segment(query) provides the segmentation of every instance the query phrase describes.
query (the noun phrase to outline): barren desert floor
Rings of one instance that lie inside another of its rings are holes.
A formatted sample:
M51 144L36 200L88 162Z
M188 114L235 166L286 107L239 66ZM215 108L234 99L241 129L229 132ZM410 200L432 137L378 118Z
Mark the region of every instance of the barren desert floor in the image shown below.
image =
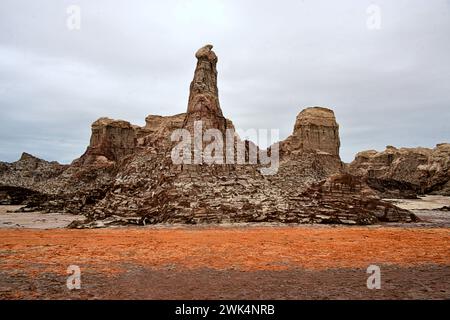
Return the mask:
M21 213L22 225L7 223L0 230L0 299L450 299L450 233L448 212L424 210L422 223L405 225L382 225L364 227L291 225L179 226L128 227L86 230L64 230L53 215ZM67 269L71 264L81 268L81 289L71 291L66 287ZM369 276L366 271L369 265L378 265L381 270L381 289L368 290L366 283ZM0 212L0 223L14 221L14 214L7 214L4 206ZM61 216L65 222L70 216ZM42 229L42 223L50 229Z

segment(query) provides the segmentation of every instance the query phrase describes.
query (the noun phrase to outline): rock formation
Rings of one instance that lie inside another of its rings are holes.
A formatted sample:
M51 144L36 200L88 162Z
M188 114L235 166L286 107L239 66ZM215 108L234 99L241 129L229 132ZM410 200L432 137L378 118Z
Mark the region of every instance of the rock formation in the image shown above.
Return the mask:
M311 107L303 110L298 114L293 132L289 137L280 143L281 165L274 183L279 184L281 188L288 190L302 185L306 186L312 183L323 180L332 175L343 171L344 167L339 155L340 142L339 133L339 126L337 122L333 111L327 108L319 107Z
M349 172L365 178L371 187L387 197L415 197L416 194L433 193L445 195L450 195L450 144L443 143L437 145L435 149L421 148L402 148L398 149L391 146L387 146L385 151L379 152L374 150L364 151L357 154L354 161L349 166Z
M166 134L161 133L161 131L168 130L171 132L182 127L186 114L182 113L177 115L172 116L168 116L150 115L145 118L146 124L142 129L142 136L154 135L167 136Z
M219 101L217 82L217 71L216 66L218 59L216 55L212 49L213 45L206 45L198 50L195 55L197 59L197 65L194 73L194 77L190 85L190 90L187 113L182 127L192 131L195 121L202 121L202 125L204 130L211 128L218 129L225 133L227 122L223 116Z
M7 186L0 186L0 205L20 205L27 204L33 199L37 197L42 200L41 194L39 192L25 188L21 187Z
M309 152L320 153L326 153L333 156L339 157L340 140L339 137L339 125L338 125L333 111L329 109L321 107L311 107L303 110L297 117L293 134L284 141L281 145L281 151L283 154L296 153L305 153Z
M36 160L21 159L18 164L0 164L0 185L11 187L24 187L44 193L28 204L27 210L61 211L84 214L88 218L85 223L73 227L93 226L97 220L104 219L134 224L181 223L263 222L369 224L385 221L415 222L415 216L381 200L369 190L364 182L357 179L329 179L332 174L342 174L344 167L339 157L339 139L338 126L332 110L318 107L306 109L299 114L292 136L280 143L282 155L277 175L265 176L261 173L262 163L230 164L176 164L170 157L174 144L171 140L171 135L175 129L185 128L192 133L196 122L201 120L203 129L218 129L224 134L226 129L234 128L232 122L223 116L219 101L217 83L217 58L210 44L196 52L197 63L190 89L187 113L165 117L153 115L148 116L144 127L134 126L125 121L102 118L93 123L91 140L85 154L68 166L64 166L43 162L32 169L18 169L22 162L31 163ZM4 194L13 192L17 195L20 190L5 188ZM49 165L52 169L50 174L41 174ZM246 153L251 143L247 142Z
M130 123L122 120L115 120L107 118L100 118L91 125L92 132L89 146L87 150L80 160L84 163L115 161L119 160L125 156L134 152L137 143L137 139L135 129Z
M56 162L49 162L38 158L27 153L23 153L18 161L11 163L4 163L0 162L0 169L1 185L28 188L38 190L49 180L59 176L68 166L60 164Z

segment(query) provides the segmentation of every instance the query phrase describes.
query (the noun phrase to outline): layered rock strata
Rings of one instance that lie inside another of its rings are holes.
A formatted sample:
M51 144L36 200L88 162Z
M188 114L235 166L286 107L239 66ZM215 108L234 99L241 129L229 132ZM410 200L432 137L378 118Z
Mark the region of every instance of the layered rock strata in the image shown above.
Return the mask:
M437 145L434 149L424 148L396 148L389 145L384 151L380 152L374 150L364 151L357 154L354 161L349 166L349 170L352 174L364 177L372 187L380 192L385 196L394 197L413 197L417 194L433 193L435 194L450 195L450 144L444 143Z
M89 164L93 162L117 161L121 159L125 156L134 152L137 144L136 129L129 122L121 120L115 120L107 118L100 118L91 125L92 132L89 146L87 150L80 160L85 164Z
M217 57L209 44L196 52L197 63L190 89L187 113L166 117L148 115L145 127L134 126L125 121L102 118L92 124L92 138L85 154L68 166L44 163L30 170L19 170L21 174L10 171L18 164L0 164L0 185L22 186L43 192L43 199L28 206L38 210L83 213L88 219L84 225L92 225L92 221L108 218L138 224L177 223L263 222L369 224L385 221L411 222L416 218L408 212L382 201L369 192L363 181L356 185L345 185L345 180L330 180L332 175L341 174L344 170L339 154L339 129L332 110L318 107L306 109L299 114L292 136L280 143L282 155L277 174L270 176L262 175L260 163L247 164L175 164L172 158L174 143L170 138L175 129L185 129L192 133L195 129L196 122L201 121L203 130L218 129L221 134L233 127L232 122L224 117L219 102L217 83ZM33 181L26 175L41 176L40 170L49 166L53 169L44 178ZM336 188L336 181L342 181L340 188ZM246 142L247 152L251 142Z
M217 69L216 67L218 59L214 51L212 51L212 45L206 45L198 50L195 55L197 59L197 63L193 79L190 85L190 91L187 111L183 127L189 130L193 130L195 121L202 121L203 130L213 128L225 132L227 125L227 121L223 116L219 101L217 82Z
M281 143L281 151L283 154L300 153L306 153L310 152L317 153L325 153L339 158L340 139L339 138L339 126L337 122L333 111L327 108L319 107L311 107L305 109L298 114L294 129L293 134Z

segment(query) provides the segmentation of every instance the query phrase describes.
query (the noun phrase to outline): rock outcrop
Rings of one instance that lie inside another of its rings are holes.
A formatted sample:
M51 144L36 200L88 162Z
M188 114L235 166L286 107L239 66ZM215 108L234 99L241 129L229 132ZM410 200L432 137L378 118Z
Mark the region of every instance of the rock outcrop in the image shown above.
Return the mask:
M62 165L55 161L51 162L45 161L27 153L23 153L18 161L11 163L0 163L0 185L28 188L38 190L48 181L58 176L69 167L66 165Z
M300 153L306 153L310 152L319 153L326 153L333 156L339 157L340 140L339 137L339 126L337 122L333 111L327 108L319 107L311 107L305 109L298 114L294 129L293 134L281 143L281 154Z
M344 166L339 155L340 142L339 133L339 126L337 122L333 111L327 108L321 107L310 107L301 111L297 117L293 132L288 138L280 142L281 165L274 183L280 184L282 188L289 189L294 188L299 185L309 185L312 183L323 180L332 175L344 171Z
M387 146L385 151L379 152L374 150L364 151L357 154L354 161L348 166L349 170L352 174L364 177L372 188L381 192L384 196L393 197L413 197L417 194L432 193L446 195L450 195L450 144L445 143L437 145L434 149L422 148L396 148L391 146Z
M89 164L95 162L117 161L134 152L137 144L136 128L126 121L120 120L115 120L107 118L100 118L91 125L92 132L89 146L80 160L83 164Z
M144 135L153 135L168 136L162 131L167 131L171 132L182 127L186 114L182 113L177 115L172 116L168 116L150 115L145 118L146 124L143 129Z
M232 122L223 116L219 101L217 83L217 57L210 44L196 52L197 63L190 89L189 101L186 113L165 117L152 115L147 117L145 127L134 126L125 121L102 118L93 123L90 144L84 155L69 166L65 166L39 183L27 183L22 185L22 176L10 175L11 164L0 165L0 185L21 186L44 192L40 199L29 204L28 210L61 211L84 214L87 218L86 223L74 227L98 225L92 221L107 219L108 224L123 223L143 224L166 223L276 222L287 223L321 223L366 224L395 221L408 222L415 221L414 215L381 200L372 194L366 192L367 187L364 183L345 185L347 180L340 180L341 187L336 189L336 180L329 180L330 175L343 173L343 166L339 156L339 137L338 126L332 110L318 107L306 109L299 114L292 136L280 143L282 155L277 174L269 176L262 175L261 162L240 164L235 163L191 164L174 162L172 158L173 143L170 138L174 130L183 128L193 133L197 121L202 121L202 130L219 129L219 133L226 135L226 129L234 129ZM251 143L247 141L245 152L249 152Z
M150 115L145 118L146 124L143 128L137 128L138 146L153 146L162 145L162 147L167 146L170 142L170 135L177 129L182 129L186 114L184 113L171 116L166 116Z

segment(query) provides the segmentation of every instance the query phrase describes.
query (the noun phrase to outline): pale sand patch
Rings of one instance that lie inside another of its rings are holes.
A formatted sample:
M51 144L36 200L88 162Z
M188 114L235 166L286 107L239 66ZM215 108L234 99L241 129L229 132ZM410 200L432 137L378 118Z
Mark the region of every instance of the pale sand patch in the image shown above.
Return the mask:
M409 210L430 210L437 209L441 208L445 206L450 206L450 197L445 196L433 195L428 195L419 198L421 199L386 199L386 201L389 201L401 208Z
M27 212L7 212L9 211L13 211L22 207L20 206L0 206L0 229L5 228L19 228L42 229L51 229L66 228L73 220L83 220L85 217L75 215L55 213Z

